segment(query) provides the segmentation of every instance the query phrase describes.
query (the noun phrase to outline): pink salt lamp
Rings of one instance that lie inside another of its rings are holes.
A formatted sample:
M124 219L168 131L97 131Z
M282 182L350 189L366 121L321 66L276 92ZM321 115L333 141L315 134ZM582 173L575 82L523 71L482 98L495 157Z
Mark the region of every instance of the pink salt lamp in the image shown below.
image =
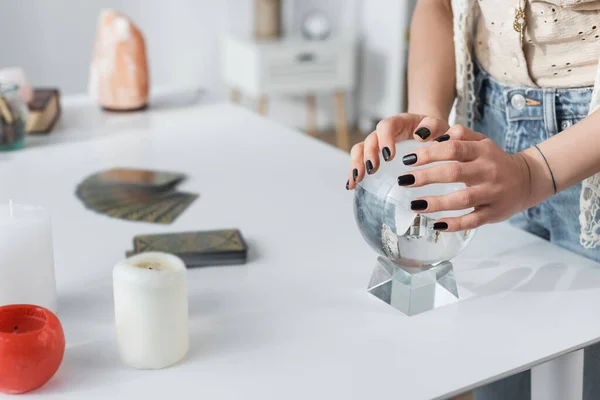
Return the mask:
M143 109L148 105L149 83L149 75L144 37L140 31L128 17L121 13L113 10L103 10L100 15L98 23L96 44L90 71L89 92L91 97L96 99L103 109L114 111L133 111Z

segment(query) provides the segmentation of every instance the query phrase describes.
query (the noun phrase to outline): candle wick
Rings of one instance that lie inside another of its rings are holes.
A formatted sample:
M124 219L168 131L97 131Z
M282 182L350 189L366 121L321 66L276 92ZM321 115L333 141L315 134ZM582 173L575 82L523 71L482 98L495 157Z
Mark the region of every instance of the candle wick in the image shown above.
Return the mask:
M14 216L13 207L13 203L12 199L9 199L9 206L10 216L12 217Z

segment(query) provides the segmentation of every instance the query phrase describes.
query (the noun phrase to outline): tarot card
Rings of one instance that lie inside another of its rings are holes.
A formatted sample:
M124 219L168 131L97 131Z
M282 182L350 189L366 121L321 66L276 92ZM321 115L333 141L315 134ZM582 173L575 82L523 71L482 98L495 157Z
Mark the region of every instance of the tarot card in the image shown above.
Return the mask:
M182 173L125 168L113 168L94 175L91 182L100 185L119 186L145 188L151 190L165 190L172 187L182 181L186 177Z
M247 257L247 245L240 231L236 229L220 230L152 235L142 235L134 237L134 253L157 251L175 254L182 258L188 267L210 265L239 264L245 262Z
M188 193L179 193L184 196L181 201L177 206L172 209L167 211L156 218L155 222L165 224L169 224L175 221L199 196L198 194Z
M144 208L125 215L122 215L121 218L129 220L155 223L158 217L159 216L177 207L186 197L183 193L173 192L171 195L151 205Z

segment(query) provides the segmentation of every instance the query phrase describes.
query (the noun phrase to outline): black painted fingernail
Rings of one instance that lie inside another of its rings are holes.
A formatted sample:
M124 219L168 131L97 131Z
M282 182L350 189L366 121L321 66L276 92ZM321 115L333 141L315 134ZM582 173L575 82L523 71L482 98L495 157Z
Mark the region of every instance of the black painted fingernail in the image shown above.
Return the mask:
M366 163L366 168L367 174L371 174L372 171L374 167L373 166L372 162L369 159Z
M420 138L424 140L428 138L430 136L431 132L428 128L424 127L420 127L415 133L415 135L419 136Z
M347 191L348 189L349 191L349 179L346 183L346 187L345 185Z
M389 148L388 147L384 147L382 150L382 154L385 161L387 161L389 160L391 156L391 152Z
M415 179L414 175L410 174L406 174L408 175L403 175L399 177L398 178L398 183L400 186L404 186L411 185L415 183Z
M353 180L355 183L358 176L358 169L355 168L352 173Z
M411 210L416 211L421 211L427 209L428 205L427 201L425 200L415 200L411 202Z
M444 142L450 139L450 136L447 134L445 134L435 139L436 142Z
M444 222L437 222L433 224L433 229L438 231L440 230L444 230L448 229L448 224Z
M410 154L405 156L404 155L402 162L406 165L411 165L416 163L417 161L417 155L415 154Z

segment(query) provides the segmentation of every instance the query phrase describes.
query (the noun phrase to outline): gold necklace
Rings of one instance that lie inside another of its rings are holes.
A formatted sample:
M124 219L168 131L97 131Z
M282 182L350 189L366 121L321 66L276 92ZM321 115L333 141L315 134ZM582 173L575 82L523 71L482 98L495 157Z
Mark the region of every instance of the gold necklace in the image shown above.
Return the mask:
M525 8L520 5L519 5L516 10L515 17L513 25L514 30L520 34L520 43L521 47L523 46L523 42L526 24L526 15L524 9Z

